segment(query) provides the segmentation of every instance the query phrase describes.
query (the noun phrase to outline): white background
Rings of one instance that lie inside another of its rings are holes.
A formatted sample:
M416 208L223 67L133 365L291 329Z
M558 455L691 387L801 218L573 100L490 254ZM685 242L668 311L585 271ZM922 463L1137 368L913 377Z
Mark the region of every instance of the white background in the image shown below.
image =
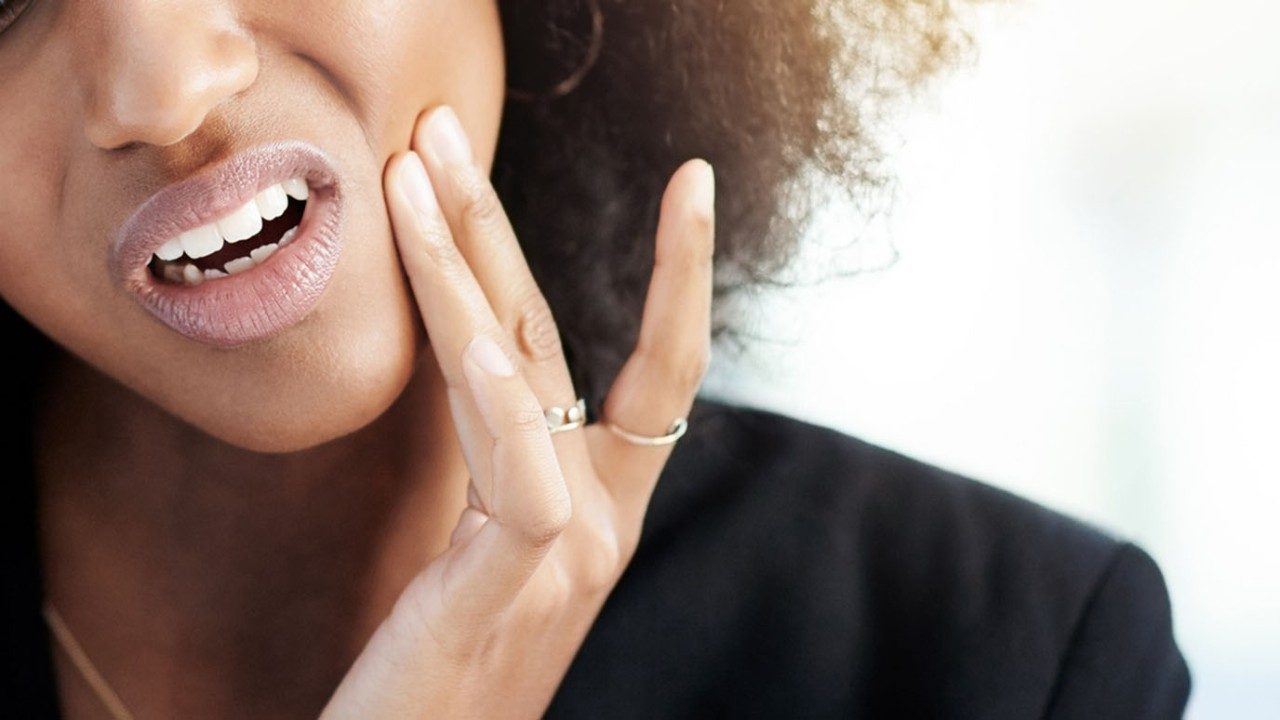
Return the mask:
M1280 372L1280 38L1280 9L1262 0L1225 4L1202 0L1022 0L978 13L978 55L915 104L891 152L899 183L892 215L861 230L855 250L840 251L847 265L875 266L895 247L901 256L892 268L768 298L755 330L777 339L744 359L717 353L704 392L812 420L1014 491L1132 538L1156 557L1171 588L1178 639L1193 668L1192 718L1273 718L1280 709ZM834 222L815 229L815 239L848 242L850 225ZM829 248L813 241L811 257L830 262Z

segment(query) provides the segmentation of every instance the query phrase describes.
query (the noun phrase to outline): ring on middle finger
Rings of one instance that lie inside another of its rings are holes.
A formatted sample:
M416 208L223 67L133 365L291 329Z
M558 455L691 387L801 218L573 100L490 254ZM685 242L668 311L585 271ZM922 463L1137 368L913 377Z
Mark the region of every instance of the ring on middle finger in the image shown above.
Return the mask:
M584 398L579 398L575 404L567 407L559 406L553 406L543 409L546 417L549 430L552 434L581 427L586 421L586 406Z

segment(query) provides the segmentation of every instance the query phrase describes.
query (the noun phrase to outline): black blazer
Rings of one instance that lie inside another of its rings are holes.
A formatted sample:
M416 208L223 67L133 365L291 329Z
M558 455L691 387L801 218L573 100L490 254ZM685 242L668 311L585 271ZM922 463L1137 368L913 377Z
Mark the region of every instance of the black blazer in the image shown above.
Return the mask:
M1140 548L1016 496L814 424L774 413L699 398L652 498L638 551L594 624L550 706L547 718L606 720L637 718L1076 718L1130 720L1181 717L1191 687L1188 670L1173 637L1168 596L1161 573ZM9 565L11 578L7 623L5 696L32 717L56 717L46 632L39 618L34 556L29 547Z

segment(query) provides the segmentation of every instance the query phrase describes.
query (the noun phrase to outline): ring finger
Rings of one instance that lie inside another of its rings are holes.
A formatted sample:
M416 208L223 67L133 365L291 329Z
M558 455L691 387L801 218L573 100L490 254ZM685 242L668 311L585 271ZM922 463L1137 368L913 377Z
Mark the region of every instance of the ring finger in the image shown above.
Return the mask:
M475 163L470 143L453 110L445 105L423 113L416 124L411 147L423 159L454 242L499 323L505 328L530 385L545 407L556 405L569 408L577 399L553 315L531 272L509 220L486 173ZM552 439L566 474L571 478L587 477L590 471L588 446L580 430L554 433Z

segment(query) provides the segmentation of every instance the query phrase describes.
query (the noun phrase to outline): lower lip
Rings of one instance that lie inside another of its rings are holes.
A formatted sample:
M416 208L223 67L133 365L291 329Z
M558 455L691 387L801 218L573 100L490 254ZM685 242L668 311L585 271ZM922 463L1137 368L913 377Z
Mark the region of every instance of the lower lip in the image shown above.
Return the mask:
M265 262L241 273L192 285L172 283L159 279L144 264L131 273L128 285L138 295L143 306L165 324L189 338L215 346L231 347L268 337L300 322L315 306L331 278L339 256L342 199L337 185L332 184L319 188L311 187L302 219L291 243L275 251Z

